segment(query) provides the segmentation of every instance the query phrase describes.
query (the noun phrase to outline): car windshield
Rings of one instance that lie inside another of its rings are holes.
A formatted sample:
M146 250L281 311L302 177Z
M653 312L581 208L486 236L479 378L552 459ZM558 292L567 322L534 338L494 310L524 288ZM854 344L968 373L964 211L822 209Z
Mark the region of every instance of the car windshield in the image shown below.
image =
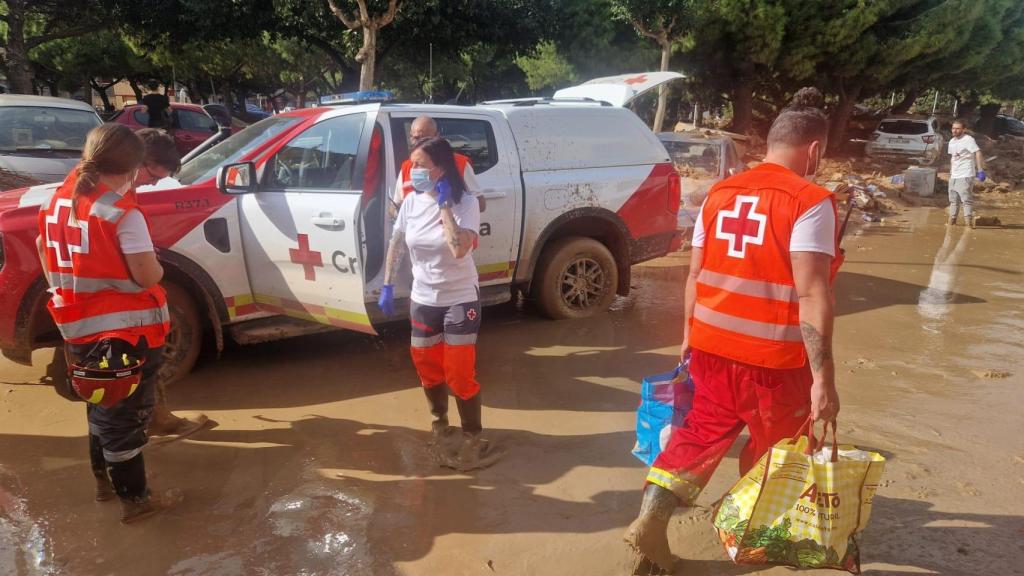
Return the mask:
M274 116L252 125L192 159L183 166L177 178L183 185L190 185L214 177L219 166L238 162L252 151L297 123L302 121L303 117L290 117Z
M48 107L21 106L0 106L0 151L8 152L19 151L39 151L56 150L80 152L84 145L86 136L90 130L100 125L101 121L94 111Z
M886 134L915 135L926 134L929 130L928 125L926 121L901 120L886 120L880 124L878 131Z
M663 143L670 156L677 171L681 176L700 180L711 179L716 179L720 177L720 146L716 143L669 141L664 141Z

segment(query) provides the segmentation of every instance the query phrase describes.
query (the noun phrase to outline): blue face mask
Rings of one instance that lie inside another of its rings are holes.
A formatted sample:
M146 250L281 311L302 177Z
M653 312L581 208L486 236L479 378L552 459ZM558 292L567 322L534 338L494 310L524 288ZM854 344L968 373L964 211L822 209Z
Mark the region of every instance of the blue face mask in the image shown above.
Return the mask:
M430 178L429 169L423 168L412 168L410 174L412 183L415 190L420 193L429 191L433 189L436 183Z

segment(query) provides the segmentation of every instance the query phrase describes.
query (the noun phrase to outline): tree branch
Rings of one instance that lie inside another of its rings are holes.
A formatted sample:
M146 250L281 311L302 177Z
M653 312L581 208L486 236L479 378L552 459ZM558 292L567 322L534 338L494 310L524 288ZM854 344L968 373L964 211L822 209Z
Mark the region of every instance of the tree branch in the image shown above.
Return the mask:
M335 0L328 0L328 5L331 12L348 28L352 30L356 30L362 28L364 24L362 21L352 19L340 8L338 6ZM365 3L361 1L361 5L365 7Z
M359 9L361 21L364 27L370 24L372 21L366 1L367 0L356 0Z
M31 49L37 47L48 42L81 36L88 33L97 31L92 27L84 27L80 28L70 28L59 32L55 32L41 35L26 39L26 48Z
M382 27L391 23L394 19L400 6L400 0L390 0L387 12L378 19L378 27Z

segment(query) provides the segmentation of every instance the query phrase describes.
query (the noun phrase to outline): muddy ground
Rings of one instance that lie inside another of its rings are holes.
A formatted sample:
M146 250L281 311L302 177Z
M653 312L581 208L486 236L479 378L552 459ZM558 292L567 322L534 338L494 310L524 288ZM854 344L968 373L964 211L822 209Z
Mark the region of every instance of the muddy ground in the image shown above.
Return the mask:
M206 358L191 378L172 388L173 406L180 411L205 411L221 425L192 439L146 450L152 485L181 488L187 500L165 515L128 528L118 524L116 503L94 504L87 458L84 410L37 383L50 350L35 353L39 367L25 368L0 360L0 574L232 576L237 575L617 575L626 573L629 558L619 537L637 511L645 468L630 454L640 379L672 367L680 338L683 282L689 253L682 252L635 268L634 291L607 315L584 321L551 322L540 318L528 304L486 309L479 364L488 433L510 453L490 470L465 475L438 468L426 454L429 418L407 351L408 330L398 325L379 338L339 333L227 350L221 359ZM940 208L904 207L881 223L864 224L846 242L848 260L838 280L836 354L841 395L840 440L880 451L890 459L863 542L864 569L868 574L1024 575L1024 343L1024 211L1018 194L982 194L981 211L1000 214L1004 228L947 228ZM730 564L713 534L707 509L737 478L736 450L726 459L695 509L677 512L670 528L678 575L787 574L787 568L759 570Z

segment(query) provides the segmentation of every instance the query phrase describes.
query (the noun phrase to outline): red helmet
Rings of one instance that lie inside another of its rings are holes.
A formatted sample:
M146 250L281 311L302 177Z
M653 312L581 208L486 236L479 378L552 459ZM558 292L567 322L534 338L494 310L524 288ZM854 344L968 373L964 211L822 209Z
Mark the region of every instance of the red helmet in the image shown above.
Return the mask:
M141 380L143 360L124 352L118 356L112 351L117 346L112 346L110 340L104 340L85 357L78 362L70 365L72 387L81 398L90 403L110 408L135 392Z

